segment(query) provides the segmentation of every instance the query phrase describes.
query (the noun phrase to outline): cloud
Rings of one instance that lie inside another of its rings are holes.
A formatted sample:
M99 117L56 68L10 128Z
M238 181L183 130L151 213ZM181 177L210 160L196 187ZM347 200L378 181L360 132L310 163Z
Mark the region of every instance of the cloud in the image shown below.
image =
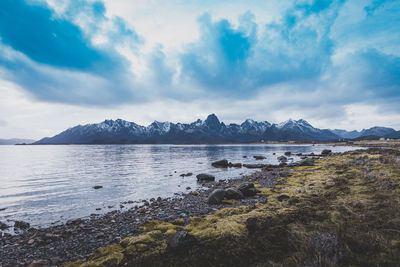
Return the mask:
M111 65L117 64L109 54L93 47L84 35L79 27L66 20L59 18L54 18L53 13L44 3L36 3L28 4L22 0L3 0L0 5L0 31L2 43L11 47L15 50L20 52L36 62L58 67L77 70L89 71Z
M312 4L296 5L285 13L280 22L269 23L260 27L254 22L255 18L251 12L247 12L239 19L239 23L236 27L228 21L224 19L212 21L210 15L206 14L199 18L200 34L198 41L189 45L181 57L183 77L191 80L206 90L223 92L228 94L252 97L261 90L266 90L266 87L283 82L290 82L294 80L300 80L317 78L331 65L331 57L334 51L334 42L329 38L330 28L333 24L343 1L317 1Z
M120 40L128 40L130 48L137 47L142 42L133 30L128 28L120 18L109 19L104 16L105 8L101 2L72 1L60 15L43 2L15 0L6 0L0 2L0 76L18 84L32 96L38 99L51 102L58 102L79 105L115 105L129 102L142 101L144 94L139 90L133 74L129 70L130 62L123 57L117 50L116 42ZM103 27L108 28L105 42L94 44L93 39ZM89 9L85 16L91 15L90 19L86 21L78 16ZM74 20L80 21L82 26L75 25Z

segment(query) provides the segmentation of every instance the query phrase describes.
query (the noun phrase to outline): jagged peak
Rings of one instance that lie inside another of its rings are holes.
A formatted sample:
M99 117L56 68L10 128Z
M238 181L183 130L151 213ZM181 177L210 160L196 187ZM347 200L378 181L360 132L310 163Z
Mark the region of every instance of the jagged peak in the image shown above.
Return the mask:
M221 124L217 116L213 113L209 115L208 115L205 121L204 122L206 125L210 127L211 126L220 126Z

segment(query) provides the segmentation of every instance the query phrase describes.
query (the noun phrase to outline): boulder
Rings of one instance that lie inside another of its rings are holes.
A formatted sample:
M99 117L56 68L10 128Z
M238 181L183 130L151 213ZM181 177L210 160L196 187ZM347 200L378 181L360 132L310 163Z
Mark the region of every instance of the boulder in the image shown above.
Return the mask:
M215 181L215 176L209 174L201 173L203 174L199 174L196 176L198 181Z
M238 168L242 168L242 163L230 163L229 166L232 167Z
M221 189L216 189L209 195L208 200L208 204L220 204L224 198L225 196L225 190Z
M253 183L242 183L238 188L238 189L245 197L249 196L253 196L256 195L257 192L255 188Z
M306 158L304 159L299 161L298 164L300 166L314 166L314 160L310 158Z
M0 230L4 230L10 227L6 224L0 221Z
M185 174L180 174L181 177L190 176L194 175L190 172Z
M14 228L18 229L25 230L29 228L30 228L30 224L26 222L22 221L15 221L14 226Z
M94 188L92 189L97 189L95 190L103 188L103 186L97 185L92 187Z
M292 153L289 151L288 151L284 153L284 155L289 156L291 156Z
M196 244L198 241L194 236L185 231L180 231L174 235L170 236L167 240L167 249L170 249L180 251L191 246Z
M227 168L229 163L228 164L228 160L224 159L222 160L216 161L211 164L213 167L226 168Z
M332 153L332 150L326 149L324 149L321 153L321 155L328 155Z
M243 193L239 190L235 188L229 188L225 190L225 195L224 197L229 200L232 199L243 199L244 197Z
M266 158L265 156L258 155L254 155L253 158L257 160L262 160Z
M280 156L276 159L278 159L278 161L283 162L287 162L287 158L284 156Z

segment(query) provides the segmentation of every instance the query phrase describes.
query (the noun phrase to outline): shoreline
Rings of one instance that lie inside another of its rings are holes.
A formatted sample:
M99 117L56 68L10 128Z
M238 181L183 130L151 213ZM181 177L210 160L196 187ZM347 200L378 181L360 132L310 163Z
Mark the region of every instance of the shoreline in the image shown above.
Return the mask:
M33 263L45 265L57 265L76 260L87 260L99 246L106 246L119 241L128 236L141 234L140 226L153 220L158 220L172 223L176 220L182 220L186 223L190 222L188 218L204 215L223 208L253 205L260 202L265 202L267 198L256 195L239 200L235 203L224 203L216 205L207 205L207 197L213 190L227 188L251 181L262 186L273 186L281 176L287 175L287 171L277 165L269 165L274 169L270 171L255 171L250 175L238 178L234 178L223 181L207 182L203 184L206 188L180 194L179 196L166 198L153 198L149 201L143 200L143 206L136 206L124 211L115 210L96 216L92 216L88 219L80 218L58 225L41 228L31 228L19 234L12 235L7 233L2 233L0 240L0 266L27 266ZM51 250L51 257L47 254Z

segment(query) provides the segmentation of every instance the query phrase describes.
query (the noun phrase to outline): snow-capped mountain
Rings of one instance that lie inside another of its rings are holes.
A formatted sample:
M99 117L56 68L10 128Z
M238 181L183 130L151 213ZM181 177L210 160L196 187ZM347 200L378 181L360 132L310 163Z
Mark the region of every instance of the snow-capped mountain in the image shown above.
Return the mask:
M128 144L149 143L153 144L162 143L181 144L196 143L228 143L270 141L287 141L291 140L298 141L322 141L335 140L343 138L341 130L333 130L319 129L314 127L305 120L290 120L277 124L272 124L266 121L260 122L249 119L240 124L231 124L227 125L219 120L215 114L211 114L203 121L199 119L192 123L187 124L182 123L160 122L156 121L147 126L142 126L135 123L119 119L115 120L109 120L96 124L79 125L68 129L53 137L49 138L44 138L34 144L111 144L115 143L122 144L130 143ZM374 127L370 129L361 131L364 133L377 132L380 128ZM336 131L341 134L335 134Z
M340 138L337 135L326 129L319 129L314 127L306 121L302 119L296 120L290 119L286 121L278 124L274 124L270 127L264 132L263 137L265 140L284 141L288 140L301 141L319 141L336 140Z

